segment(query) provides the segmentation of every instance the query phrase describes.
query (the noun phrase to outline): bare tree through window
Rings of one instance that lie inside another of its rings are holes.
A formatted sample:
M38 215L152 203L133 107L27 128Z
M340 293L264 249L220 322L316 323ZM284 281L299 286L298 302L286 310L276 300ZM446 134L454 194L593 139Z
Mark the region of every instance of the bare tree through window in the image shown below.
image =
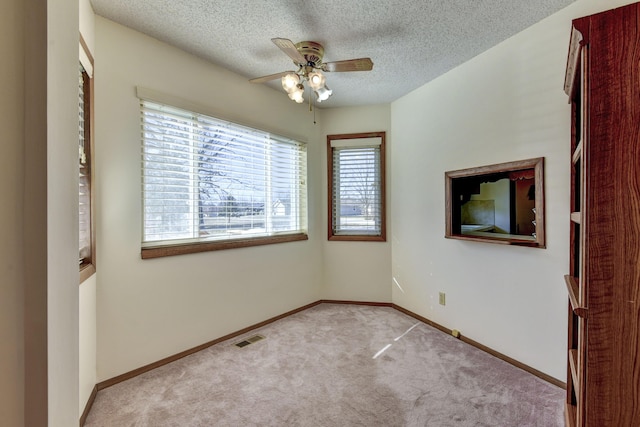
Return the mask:
M264 132L172 107L142 100L144 234L143 242L171 241L204 238L228 239L270 235L277 232L297 232L306 229L306 154L303 144Z
M384 131L375 133L332 135L328 135L328 157L330 161L329 175L330 213L330 225L329 236L330 240L371 240L384 241L384 171Z

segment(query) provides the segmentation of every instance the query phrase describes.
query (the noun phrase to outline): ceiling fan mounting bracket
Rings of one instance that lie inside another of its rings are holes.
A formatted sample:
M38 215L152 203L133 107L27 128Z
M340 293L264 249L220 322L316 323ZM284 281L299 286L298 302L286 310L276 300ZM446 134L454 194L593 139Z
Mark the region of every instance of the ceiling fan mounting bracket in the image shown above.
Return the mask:
M324 47L319 43L312 41L301 41L303 42L296 43L295 46L298 51L307 61L307 65L310 65L316 68L320 67L324 54Z

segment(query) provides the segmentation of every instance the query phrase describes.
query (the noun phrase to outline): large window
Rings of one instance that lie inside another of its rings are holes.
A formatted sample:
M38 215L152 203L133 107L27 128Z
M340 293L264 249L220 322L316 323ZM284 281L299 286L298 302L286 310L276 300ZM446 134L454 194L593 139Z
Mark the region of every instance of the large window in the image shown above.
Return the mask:
M306 148L303 143L194 112L148 100L141 99L143 220L142 257L146 258L245 246L307 239L306 178Z
M329 215L329 240L386 241L385 214L385 132L375 132L373 133L328 135L327 140L328 149Z

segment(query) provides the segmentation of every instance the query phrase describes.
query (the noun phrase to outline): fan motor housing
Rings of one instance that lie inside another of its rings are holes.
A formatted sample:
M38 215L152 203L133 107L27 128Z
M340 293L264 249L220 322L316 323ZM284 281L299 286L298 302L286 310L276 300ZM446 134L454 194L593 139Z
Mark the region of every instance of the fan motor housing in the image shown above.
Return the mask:
M296 48L305 59L315 67L318 67L322 62L324 54L324 47L319 43L312 41L303 41L295 44Z

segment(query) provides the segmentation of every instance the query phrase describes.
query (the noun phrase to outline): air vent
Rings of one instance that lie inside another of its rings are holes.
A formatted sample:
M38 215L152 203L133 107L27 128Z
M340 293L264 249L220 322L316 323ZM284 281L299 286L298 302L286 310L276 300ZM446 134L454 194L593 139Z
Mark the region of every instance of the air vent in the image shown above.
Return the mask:
M265 337L260 335L256 335L246 339L235 344L236 346L241 348L249 345L261 340L265 338Z

